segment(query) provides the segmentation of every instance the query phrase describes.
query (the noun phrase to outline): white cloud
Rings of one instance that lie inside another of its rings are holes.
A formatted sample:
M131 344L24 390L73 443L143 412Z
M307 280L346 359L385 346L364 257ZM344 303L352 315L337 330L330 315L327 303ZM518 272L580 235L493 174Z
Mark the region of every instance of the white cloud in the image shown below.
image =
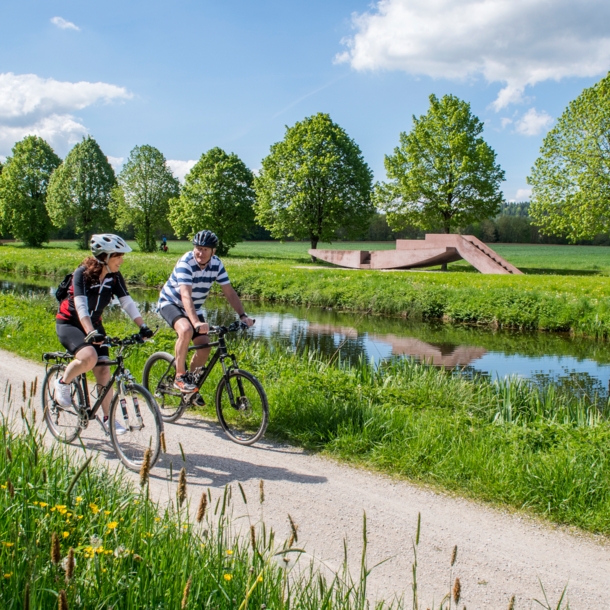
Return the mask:
M515 200L516 201L526 201L530 200L532 192L532 188L525 188L523 189L518 189L516 193Z
M501 119L501 124L502 128L504 128L514 122L513 121L513 120L509 118L505 117Z
M187 174L197 162L196 160L189 160L185 161L181 160L167 160L167 164L170 168L175 176L181 181L179 182L184 182L185 177Z
M72 29L78 31L81 29L73 23L62 18L58 16L56 16L51 19L51 23L55 25L61 29Z
M123 87L101 82L94 83L83 81L75 83L55 80L51 78L45 79L33 74L18 75L11 73L0 73L0 152L6 153L16 141L30 134L40 135L49 141L53 146L61 148L76 142L84 135L88 133L87 129L73 113L100 101L108 103L114 100L124 100L132 98L132 94Z
M67 114L60 115L54 114L27 125L8 125L0 123L0 150L8 152L16 142L29 135L36 135L45 139L54 147L64 151L79 141L82 137L88 133L86 127L72 116Z
M539 112L534 108L530 108L517 122L515 127L517 132L523 135L530 136L534 136L539 134L548 128L553 123L553 118L547 113L545 111Z
M108 161L115 171L116 172L118 173L122 167L124 162L124 157L116 157L108 155L107 158Z
M378 0L372 10L353 17L354 35L342 41L348 50L336 56L337 62L348 62L355 70L402 70L410 74L452 79L484 77L487 81L504 84L493 105L496 110L521 101L526 86L549 80L559 80L566 77L591 77L603 74L610 68L610 32L607 27L610 17L610 3L606 0L437 0Z

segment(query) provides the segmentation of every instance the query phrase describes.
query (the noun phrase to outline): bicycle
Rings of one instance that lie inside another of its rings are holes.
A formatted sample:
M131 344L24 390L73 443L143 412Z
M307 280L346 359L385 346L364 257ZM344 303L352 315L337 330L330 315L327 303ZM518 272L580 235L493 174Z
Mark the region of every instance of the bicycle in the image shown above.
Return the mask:
M247 327L242 323L237 321L228 326L210 327L209 334L218 335L218 340L205 345L190 346L189 351L207 348L217 348L206 365L197 369L192 373L197 390L186 395L173 387L176 373L174 356L166 352L157 352L150 356L145 364L143 372L143 384L156 399L162 418L165 422L176 422L197 397L198 392L219 360L222 367L222 376L216 388L215 399L216 412L220 425L232 441L242 445L250 445L262 438L268 423L269 412L267 396L262 386L255 376L239 367L235 355L228 353L225 335Z
M117 366L106 386L96 385L92 391L98 393L95 402L91 407L86 374L81 374L71 382L72 405L66 408L59 405L54 398L54 380L61 376L67 365L75 356L69 352L45 352L42 357L46 364L46 373L42 390L42 404L45 422L53 437L61 442L72 443L94 418L101 425L105 435L109 436L117 456L128 469L137 471L141 467L147 449L151 450L150 462L151 468L158 459L162 442L163 422L155 401L146 388L138 384L129 370L125 368L124 361L127 348L144 343L141 337L136 334L124 339L106 337L104 343L110 347L120 347L114 359L98 361L98 366ZM115 382L117 390L110 405L108 426L96 414ZM119 434L115 427L116 420L124 427L127 432Z

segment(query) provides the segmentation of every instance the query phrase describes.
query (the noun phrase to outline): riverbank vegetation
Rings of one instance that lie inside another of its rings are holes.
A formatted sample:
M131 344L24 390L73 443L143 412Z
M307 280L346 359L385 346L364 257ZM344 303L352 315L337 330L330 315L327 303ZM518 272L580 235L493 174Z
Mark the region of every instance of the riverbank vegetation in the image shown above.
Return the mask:
M259 256L253 246L243 257L229 256L225 261L233 285L243 298L306 306L330 307L335 309L396 316L413 320L438 320L495 327L567 332L588 337L607 338L610 334L610 277L579 275L546 275L502 276L471 273L399 272L386 273L375 271L341 269L325 265L302 264L303 243L298 253L286 244L280 245L262 243ZM75 268L83 258L82 252L69 248L51 248L31 249L5 244L0 251L0 271L61 277ZM149 287L162 285L171 274L176 258L164 253L134 253L123 264L122 271L128 282ZM531 251L545 246L530 246L528 250L521 246L522 256L534 257ZM568 246L547 246L546 248L576 248ZM181 248L190 247L182 241ZM582 268L575 272L586 273Z
M386 364L375 369L365 362L350 366L343 362L339 350L330 361L314 353L267 347L246 338L233 343L242 367L253 371L263 381L271 407L270 435L380 471L451 490L464 495L540 514L554 521L573 524L591 531L610 533L610 430L607 398L593 394L577 394L553 385L538 387L521 380L470 380L405 360ZM53 325L54 303L52 296L29 297L5 294L0 299L0 347L37 360L43 350L58 349ZM127 365L138 377L149 352L173 349L174 334L164 329L155 338L155 342L134 354ZM105 318L108 332L121 336L134 327L115 309ZM202 393L210 406L213 402L214 379ZM147 314L149 326L160 322L153 314ZM203 411L202 416L214 418L214 413Z

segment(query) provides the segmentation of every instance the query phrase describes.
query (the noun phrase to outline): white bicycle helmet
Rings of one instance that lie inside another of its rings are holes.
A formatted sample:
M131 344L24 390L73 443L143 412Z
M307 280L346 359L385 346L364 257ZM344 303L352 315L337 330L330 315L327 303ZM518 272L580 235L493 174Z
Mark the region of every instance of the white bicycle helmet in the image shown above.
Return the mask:
M121 237L113 234L96 234L91 236L90 244L90 248L93 255L97 257L101 254L105 253L109 255L115 253L127 253L132 251L132 250Z

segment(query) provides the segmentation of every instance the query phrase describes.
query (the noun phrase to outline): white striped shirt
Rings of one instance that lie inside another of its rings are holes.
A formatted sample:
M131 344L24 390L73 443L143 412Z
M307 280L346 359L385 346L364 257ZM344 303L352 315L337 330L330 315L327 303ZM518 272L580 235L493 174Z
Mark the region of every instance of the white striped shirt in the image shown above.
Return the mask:
M228 275L222 263L218 257L213 255L205 268L201 269L194 256L193 251L189 251L179 259L170 277L161 290L158 305L159 309L167 305L172 304L184 309L180 293L180 285L192 285L192 297L196 312L202 314L202 307L214 282L223 285L230 283Z

